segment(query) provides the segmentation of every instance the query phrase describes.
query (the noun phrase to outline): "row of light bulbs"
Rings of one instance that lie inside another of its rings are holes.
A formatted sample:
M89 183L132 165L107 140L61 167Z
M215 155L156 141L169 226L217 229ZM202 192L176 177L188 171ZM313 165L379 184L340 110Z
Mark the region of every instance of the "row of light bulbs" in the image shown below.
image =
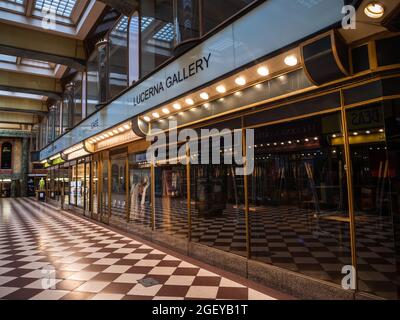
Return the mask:
M340 134L334 134L333 133L332 138L336 138L342 135ZM359 134L363 134L359 132L353 132L352 135L354 136L358 136ZM371 130L367 130L363 133L368 134L367 135L372 133ZM384 129L379 129L378 131L379 133L383 133L384 131Z
M293 54L285 57L284 62L286 65L292 67L298 65L298 58ZM257 72L260 76L264 77L269 76L270 72L267 66L261 66L257 68ZM239 76L235 79L235 83L239 86L243 86L248 82L244 76ZM227 92L226 88L223 84L219 84L215 89L219 94L223 94ZM200 97L203 101L207 101L210 97L209 93L204 91L200 93ZM193 106L195 103L194 99L189 97L185 99L186 106ZM178 103L173 103L172 108L176 111L182 110L182 106ZM155 119L159 119L161 116L159 112L153 112L151 116ZM166 107L161 110L164 115L168 115L172 112ZM150 122L152 120L150 116L144 116L143 118L146 122Z
M129 124L124 124L119 127L102 134L96 137L95 137L88 141L90 144L94 144L98 142L102 141L106 139L125 132L126 131L131 129L131 125Z

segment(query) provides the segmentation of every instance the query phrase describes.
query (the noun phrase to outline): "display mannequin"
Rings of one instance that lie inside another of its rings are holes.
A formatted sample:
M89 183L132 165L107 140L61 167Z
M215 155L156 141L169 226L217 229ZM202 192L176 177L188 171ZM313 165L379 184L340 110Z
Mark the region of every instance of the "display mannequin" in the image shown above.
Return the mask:
M146 200L146 196L147 190L149 186L149 180L147 176L146 175L143 179L143 181L142 188L143 186L142 193L141 203L142 207L144 205Z

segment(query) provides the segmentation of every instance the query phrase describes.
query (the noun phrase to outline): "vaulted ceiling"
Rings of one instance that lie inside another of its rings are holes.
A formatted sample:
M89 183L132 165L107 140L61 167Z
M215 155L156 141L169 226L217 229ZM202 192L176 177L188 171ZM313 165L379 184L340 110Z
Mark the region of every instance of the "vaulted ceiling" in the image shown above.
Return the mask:
M86 63L86 54L83 41L87 36L101 15L106 5L102 2L94 0L0 0L0 128L16 128L18 123L23 124L20 128L37 123L44 114L48 111L48 107L52 101L59 98L62 92L61 79L71 70L84 70Z

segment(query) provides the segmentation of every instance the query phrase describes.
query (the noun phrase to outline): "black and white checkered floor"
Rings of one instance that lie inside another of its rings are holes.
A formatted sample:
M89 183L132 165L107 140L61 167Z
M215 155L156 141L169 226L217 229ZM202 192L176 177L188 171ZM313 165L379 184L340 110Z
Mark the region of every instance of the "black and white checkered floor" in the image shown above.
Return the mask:
M343 278L342 267L351 264L349 223L340 219L346 217L337 213L326 214L317 219L313 211L290 206L261 207L252 208L250 215L252 258L319 279L340 284ZM359 290L390 299L398 299L400 290L399 267L396 263L396 252L393 239L393 224L390 217L356 214L356 221L358 280ZM201 216L194 208L192 214L192 241L244 256L246 255L246 239L244 211L231 206L226 208L220 216ZM163 232L178 237L187 237L187 213L186 200L158 198L156 204L156 228ZM131 211L130 222L150 226L150 206L143 206ZM124 211L113 207L113 215L126 218Z
M173 253L168 250L160 249L123 235L97 224L71 214L58 212L47 206L30 199L0 199L0 299L159 299L272 299L279 298L286 299L290 297L246 280Z

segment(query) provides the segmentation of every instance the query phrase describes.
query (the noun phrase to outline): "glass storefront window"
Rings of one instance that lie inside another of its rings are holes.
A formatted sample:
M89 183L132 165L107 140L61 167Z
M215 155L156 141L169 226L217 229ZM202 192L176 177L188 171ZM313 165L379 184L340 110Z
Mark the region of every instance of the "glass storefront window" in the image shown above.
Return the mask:
M151 217L152 213L151 204L151 174L150 165L146 160L146 153L140 153L138 154L129 154L129 209L129 221L133 224L151 228Z
M108 175L108 171L109 161L110 160L106 159L102 161L102 181L101 198L102 196L101 202L102 206L102 210L101 212L102 216L107 217L109 214L109 185L108 180L109 182Z
M61 190L61 194L63 197L63 207L66 208L69 204L69 165L70 164L66 163L61 167L60 168Z
M399 215L400 201L400 157L400 100L386 101L383 105L377 104L347 110L347 118L353 179L354 208L356 236L358 290L370 293L389 299L398 299L400 290L398 282L399 249L400 243Z
M76 183L75 181L76 187L76 205L81 208L84 208L84 204L85 196L84 198L85 192L85 165L84 160L79 160L81 161L78 161L76 177Z
M99 184L98 177L98 163L97 161L93 161L92 166L93 166L92 171L92 192L91 190L92 198L92 210L93 214L97 215L99 207L98 196L99 189L98 188Z
M86 158L85 169L85 173L84 192L84 199L85 205L84 207L85 211L85 215L90 216L91 206L92 208L91 204L90 191L91 193L90 184L90 176L91 160L89 157L87 160Z
M235 165L224 164L224 151L231 156L234 154L224 147L224 139L221 139L221 157L220 164L199 165L191 164L191 209L192 223L191 233L192 241L243 256L246 256L246 238L245 217L244 184L244 176L236 175ZM190 156L201 158L201 154L197 155L193 154Z
M76 162L70 166L70 176L71 178L69 182L69 192L70 196L69 203L71 205L76 206L76 202L77 186L77 177L76 166Z
M249 215L251 239L251 257L255 259L316 278L341 284L343 276L341 272L344 265L351 265L351 254L348 211L347 206L347 189L343 143L343 136L341 132L341 117L339 112L331 114L313 117L281 124L256 128L255 133L254 172L249 178Z
M187 189L186 166L182 165L167 165L157 165L155 168L155 228L164 233L175 236L175 237L186 238L188 234Z
M126 154L120 154L111 156L111 212L113 216L125 220L126 218L126 181L125 177L126 167Z

